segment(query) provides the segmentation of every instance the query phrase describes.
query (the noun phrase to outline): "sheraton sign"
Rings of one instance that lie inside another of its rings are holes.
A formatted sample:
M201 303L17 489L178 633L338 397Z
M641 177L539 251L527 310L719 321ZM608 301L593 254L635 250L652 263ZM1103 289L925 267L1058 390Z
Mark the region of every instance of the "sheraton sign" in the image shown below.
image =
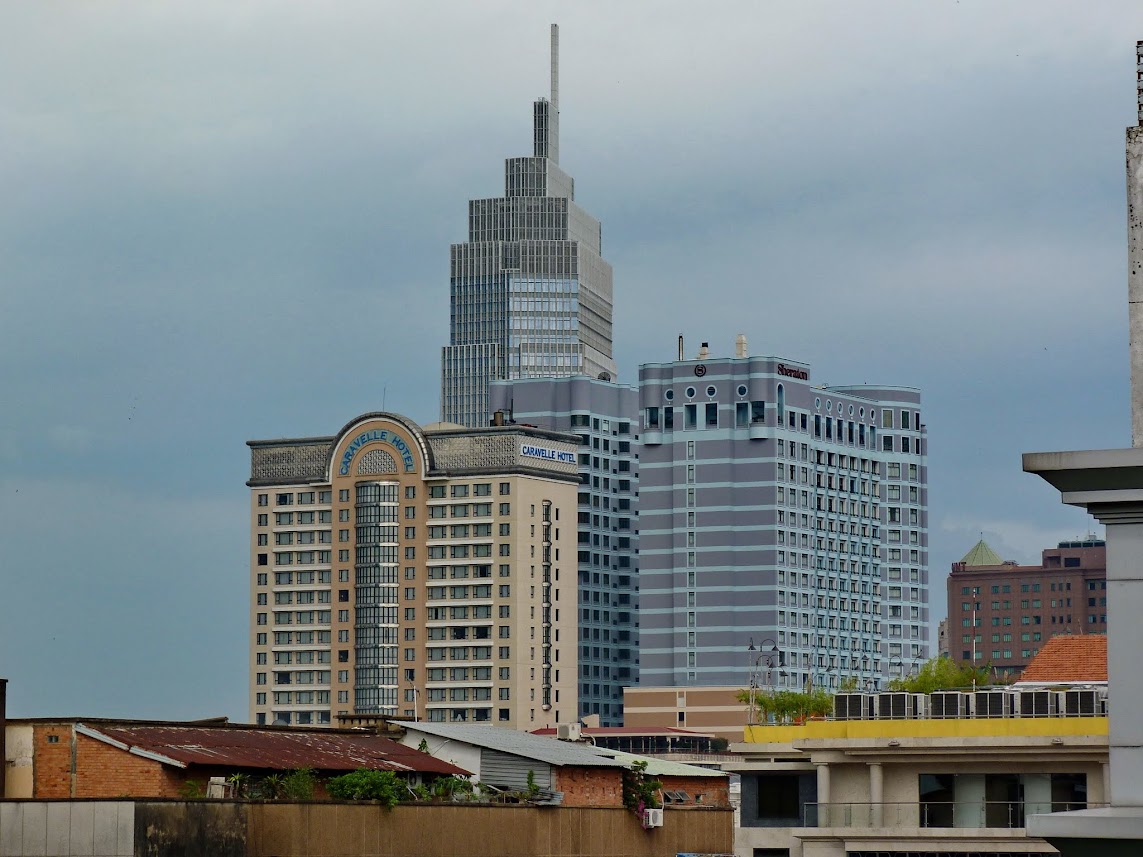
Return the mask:
M779 362L776 370L779 375L805 381L809 381L809 372L804 369L788 366Z

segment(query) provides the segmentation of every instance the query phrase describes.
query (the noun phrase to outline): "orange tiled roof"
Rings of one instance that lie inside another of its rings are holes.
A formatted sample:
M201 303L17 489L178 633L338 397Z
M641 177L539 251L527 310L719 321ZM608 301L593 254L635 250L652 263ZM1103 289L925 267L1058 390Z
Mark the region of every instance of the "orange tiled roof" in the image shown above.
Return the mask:
M1057 635L1047 641L1020 676L1019 682L1049 683L1070 682L1108 682L1107 661L1107 643L1105 635Z

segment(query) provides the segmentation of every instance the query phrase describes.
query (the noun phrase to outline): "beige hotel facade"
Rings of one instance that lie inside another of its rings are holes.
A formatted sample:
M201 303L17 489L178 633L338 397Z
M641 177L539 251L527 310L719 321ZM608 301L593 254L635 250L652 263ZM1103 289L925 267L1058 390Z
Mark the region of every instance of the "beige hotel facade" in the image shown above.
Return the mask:
M578 436L516 426L469 429L442 423L424 427L393 413L369 413L351 420L335 436L251 441L250 710L254 723L328 726L340 716L385 715L442 722L486 722L521 729L555 725L577 717L577 645L576 502Z

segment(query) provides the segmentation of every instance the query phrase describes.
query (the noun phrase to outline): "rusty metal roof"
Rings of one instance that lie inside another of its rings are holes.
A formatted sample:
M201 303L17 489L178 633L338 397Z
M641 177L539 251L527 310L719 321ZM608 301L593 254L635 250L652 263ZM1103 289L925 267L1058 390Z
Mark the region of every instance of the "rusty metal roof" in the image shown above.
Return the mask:
M362 768L380 770L468 776L470 772L377 734L331 730L300 730L233 728L218 726L145 725L132 723L100 723L83 727L84 734L131 752L181 767L196 766L230 767L240 769L287 770L310 768L320 771L350 771Z

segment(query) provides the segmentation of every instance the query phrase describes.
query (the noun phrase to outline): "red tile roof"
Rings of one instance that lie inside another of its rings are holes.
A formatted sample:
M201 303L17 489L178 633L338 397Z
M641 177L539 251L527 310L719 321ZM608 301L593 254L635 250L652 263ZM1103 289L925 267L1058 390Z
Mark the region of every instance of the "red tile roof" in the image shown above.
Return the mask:
M182 767L197 765L269 770L288 770L306 768L322 771L352 771L360 768L468 776L470 772L378 734L323 729L305 730L267 730L223 727L137 724L129 723L89 723L85 728L93 737L122 745L127 749L157 755Z
M1108 682L1107 661L1107 643L1105 635L1065 635L1052 636L1025 669L1019 679L1021 683L1083 683Z

